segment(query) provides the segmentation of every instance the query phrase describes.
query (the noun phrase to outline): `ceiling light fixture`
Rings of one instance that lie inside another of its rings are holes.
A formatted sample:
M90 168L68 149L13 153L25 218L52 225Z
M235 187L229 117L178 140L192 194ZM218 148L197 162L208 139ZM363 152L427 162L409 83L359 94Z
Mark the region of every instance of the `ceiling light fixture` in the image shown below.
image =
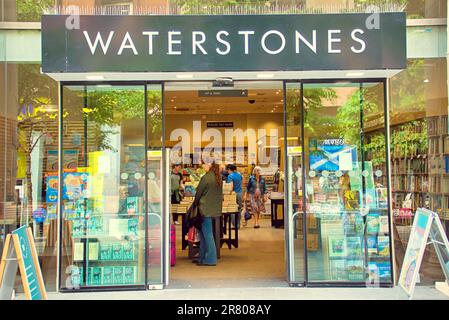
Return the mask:
M270 73L259 73L261 74L257 74L257 78L273 78L274 76L274 74Z
M365 74L362 72L347 72L346 75L346 77L357 77L362 76Z
M100 75L87 75L86 78L87 80L96 81L103 80L105 79L104 76Z
M430 81L429 79L426 79L422 82L427 83L431 82Z
M194 77L193 74L178 74L177 73L176 78L181 79L190 79Z

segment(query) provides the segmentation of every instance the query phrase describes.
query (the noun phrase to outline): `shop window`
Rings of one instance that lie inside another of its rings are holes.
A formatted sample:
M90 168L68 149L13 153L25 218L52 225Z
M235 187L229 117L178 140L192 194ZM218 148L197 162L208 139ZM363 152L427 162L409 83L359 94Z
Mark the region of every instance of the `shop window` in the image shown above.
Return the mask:
M0 140L2 159L0 163L0 212L1 236L3 241L6 234L18 227L25 225L31 227L35 241L46 287L48 291L54 291L56 287L57 225L57 210L53 193L48 190L57 187L57 182L48 178L54 170L53 165L58 162L58 113L57 84L48 77L40 73L40 65L28 64L3 64L2 69L2 80L6 73L6 82L0 83L1 108L0 115L0 125L2 134Z
M438 213L448 233L449 205L449 162L448 109L446 59L414 59L408 61L407 69L392 78L390 82L390 115L391 155L391 184L393 197L395 245L398 266L402 266L402 261L410 232L414 214L419 207L424 207ZM426 251L422 268L421 284L430 284L437 280L444 279L433 247L429 246Z

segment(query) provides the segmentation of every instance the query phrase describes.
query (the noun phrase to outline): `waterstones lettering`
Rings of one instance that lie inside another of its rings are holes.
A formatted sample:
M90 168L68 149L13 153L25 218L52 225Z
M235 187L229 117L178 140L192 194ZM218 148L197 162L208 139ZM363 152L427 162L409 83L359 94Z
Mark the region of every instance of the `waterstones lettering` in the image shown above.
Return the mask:
M237 15L215 16L80 16L80 29L65 29L66 16L42 16L43 71L47 73L58 72L172 72L197 71L332 70L400 69L405 68L405 13L380 13L380 29L367 29L366 24L369 14L348 14L266 15L241 16Z
M144 54L153 55L154 50L164 50L163 46L158 45L157 40L165 36L167 45L166 52L167 55L181 55L186 49L193 55L201 54L205 55L213 53L205 49L205 45L209 40L205 32L201 31L193 31L186 35L179 31L170 31L163 35L159 31L151 30L142 31L140 36L143 39L134 39L128 31L122 36L118 35L112 30L105 34L98 32L93 35L88 31L84 29L83 34L92 55L96 55L97 51L104 55L111 51L120 56L128 49L134 55ZM288 39L284 34L277 30L270 30L260 35L253 30L245 31L238 31L237 34L241 37L236 44L231 43L229 39L230 33L225 30L218 31L212 39L216 54L221 55L228 55L233 50L239 50L246 55L255 54L252 50L253 46L259 46L266 53L272 55L277 55L284 51L286 46L286 41L294 41L295 54L300 54L301 48L303 48L317 54L317 30L313 29L311 34L307 35L301 34L298 30L294 30L294 39ZM350 50L355 53L362 53L366 50L367 46L366 42L363 36L365 32L362 28L351 30L350 34L342 34L342 29L327 30L326 35L327 43L326 52L332 54L337 54L342 53L342 50ZM340 44L343 37L350 37L352 44L349 48L342 49ZM269 48L267 43L270 37L278 40L278 46ZM141 43L146 42L147 50L139 51L134 43ZM111 43L113 39L118 37L120 45L118 48L111 48ZM185 37L191 37L191 46L187 47L184 41Z

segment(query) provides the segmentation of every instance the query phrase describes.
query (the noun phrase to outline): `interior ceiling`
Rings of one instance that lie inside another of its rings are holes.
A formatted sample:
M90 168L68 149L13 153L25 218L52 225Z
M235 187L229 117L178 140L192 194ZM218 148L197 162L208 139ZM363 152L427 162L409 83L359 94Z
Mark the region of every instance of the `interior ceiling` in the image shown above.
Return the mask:
M199 97L198 90L184 91L185 90L165 91L164 101L165 113L169 115L184 114L192 114L196 115L207 114L240 114L263 113L283 113L283 93L281 89L248 89L248 96L242 97Z

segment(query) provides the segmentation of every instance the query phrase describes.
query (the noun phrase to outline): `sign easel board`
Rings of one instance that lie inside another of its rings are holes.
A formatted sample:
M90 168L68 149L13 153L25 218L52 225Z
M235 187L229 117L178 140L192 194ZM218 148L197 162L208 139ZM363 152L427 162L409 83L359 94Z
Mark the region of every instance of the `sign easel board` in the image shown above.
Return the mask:
M449 243L440 220L438 214L427 209L419 208L416 212L405 255L398 283L399 286L403 288L410 298L412 298L417 280L418 280L420 267L427 244L433 244L444 273L446 278L446 283L449 283ZM430 237L430 243L428 241Z
M39 263L32 233L29 227L24 226L7 235L7 236L0 264L0 300L6 300L11 299L18 269L20 270L21 278L25 294L26 300L46 300L47 298L45 287Z

